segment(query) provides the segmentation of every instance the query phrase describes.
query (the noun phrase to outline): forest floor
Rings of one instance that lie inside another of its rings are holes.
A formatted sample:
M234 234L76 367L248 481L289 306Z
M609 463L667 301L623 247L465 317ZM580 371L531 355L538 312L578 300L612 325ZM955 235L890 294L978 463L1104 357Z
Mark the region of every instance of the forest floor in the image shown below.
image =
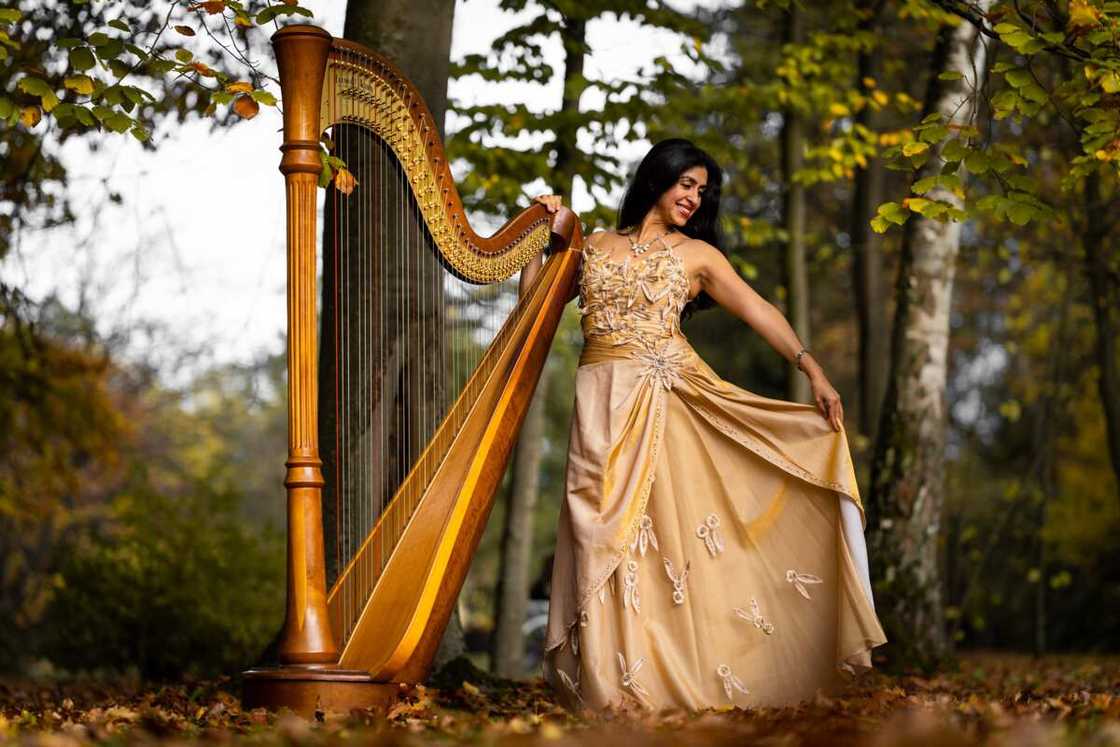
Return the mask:
M242 711L233 681L222 680L144 687L122 681L76 680L31 683L0 680L0 742L62 747L83 747L93 743L119 745L197 742L218 742L242 745L406 745L463 743L513 745L624 745L628 747L689 744L722 745L1120 745L1120 657L1050 656L1039 658L1009 654L968 654L961 657L959 671L927 678L869 673L841 695L790 708L728 709L695 714L672 712L639 717L619 715L577 718L558 706L540 679L521 684L480 676L438 689L415 687L384 718L360 711L305 720L288 712Z

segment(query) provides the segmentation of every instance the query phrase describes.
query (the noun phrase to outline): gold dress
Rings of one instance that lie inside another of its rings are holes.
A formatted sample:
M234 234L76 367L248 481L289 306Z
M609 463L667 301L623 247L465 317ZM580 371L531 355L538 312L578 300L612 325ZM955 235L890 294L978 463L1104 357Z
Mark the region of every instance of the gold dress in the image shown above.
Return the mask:
M572 707L640 706L652 708L786 705L835 689L845 675L870 668L870 650L886 641L873 607L863 532L864 517L845 433L833 431L814 406L760 397L719 378L691 347L679 328L680 312L688 300L689 281L678 253L663 242L641 255L617 261L588 245L579 278L584 346L576 376L576 394L554 564L544 667L546 677Z

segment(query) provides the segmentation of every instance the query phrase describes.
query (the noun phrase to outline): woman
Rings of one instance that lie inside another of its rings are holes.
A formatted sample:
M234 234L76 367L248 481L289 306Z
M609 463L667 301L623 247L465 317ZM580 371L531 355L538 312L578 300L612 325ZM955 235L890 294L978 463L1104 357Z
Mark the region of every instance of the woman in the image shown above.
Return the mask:
M592 708L638 706L653 708L782 705L797 702L840 683L840 673L870 668L870 650L886 641L873 607L863 535L863 513L844 429L840 397L782 315L743 281L716 246L721 170L710 156L686 140L672 139L655 144L639 166L618 215L618 230L590 235L584 249L578 289L585 343L578 368L566 477L553 570L544 673L572 706ZM746 322L809 378L816 406L762 398L720 379L691 348L680 329L680 313L715 302ZM552 210L559 208L558 196L536 198ZM540 265L538 257L524 273L530 282Z

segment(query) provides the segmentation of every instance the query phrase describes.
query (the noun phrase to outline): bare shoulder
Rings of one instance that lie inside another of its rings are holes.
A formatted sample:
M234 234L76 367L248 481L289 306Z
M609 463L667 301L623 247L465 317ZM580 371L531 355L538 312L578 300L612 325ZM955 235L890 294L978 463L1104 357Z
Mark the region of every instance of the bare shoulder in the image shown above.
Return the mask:
M727 257L717 248L704 240L693 238L687 238L675 245L675 250L689 268L692 274L706 275L718 267L728 264Z

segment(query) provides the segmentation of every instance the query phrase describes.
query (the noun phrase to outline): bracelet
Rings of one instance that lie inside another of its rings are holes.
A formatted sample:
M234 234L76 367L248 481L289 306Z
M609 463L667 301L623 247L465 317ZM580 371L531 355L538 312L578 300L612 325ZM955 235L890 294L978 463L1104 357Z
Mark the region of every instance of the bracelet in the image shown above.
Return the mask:
M804 354L809 353L808 349L803 347L796 355L794 360L796 366L799 370L803 370L801 367L801 359Z

